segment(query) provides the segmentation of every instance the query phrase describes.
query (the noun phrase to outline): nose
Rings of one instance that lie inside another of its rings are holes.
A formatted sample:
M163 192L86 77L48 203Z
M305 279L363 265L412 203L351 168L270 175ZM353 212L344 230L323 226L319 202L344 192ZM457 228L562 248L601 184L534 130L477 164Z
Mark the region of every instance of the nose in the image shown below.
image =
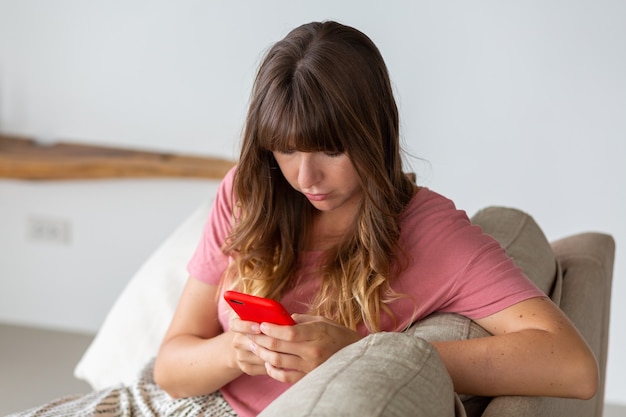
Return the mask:
M300 158L298 176L298 182L301 190L305 191L309 190L317 184L318 184L322 177L322 172L319 168L316 159L316 153L300 152Z

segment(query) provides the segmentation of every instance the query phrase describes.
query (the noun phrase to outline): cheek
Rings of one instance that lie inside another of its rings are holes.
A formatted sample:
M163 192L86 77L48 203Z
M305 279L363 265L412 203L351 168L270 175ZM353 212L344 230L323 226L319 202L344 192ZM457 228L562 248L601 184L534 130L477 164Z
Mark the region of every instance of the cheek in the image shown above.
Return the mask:
M277 163L280 170L287 181L293 186L298 174L297 165L281 158L276 158Z
M345 165L339 174L339 177L348 184L348 188L353 189L360 189L361 187L359 177L355 169L351 163Z

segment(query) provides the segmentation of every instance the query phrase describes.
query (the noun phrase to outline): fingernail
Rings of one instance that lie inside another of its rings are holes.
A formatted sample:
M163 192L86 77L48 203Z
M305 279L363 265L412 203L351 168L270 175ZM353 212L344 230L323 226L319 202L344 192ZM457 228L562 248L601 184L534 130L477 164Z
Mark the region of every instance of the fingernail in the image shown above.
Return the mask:
M259 325L255 323L251 325L251 331L257 333L260 331Z
M256 345L253 343L251 343L250 346L250 350L254 353L256 353Z
M263 322L260 326L260 330L261 332L266 333L268 330L268 328L266 324L264 323Z

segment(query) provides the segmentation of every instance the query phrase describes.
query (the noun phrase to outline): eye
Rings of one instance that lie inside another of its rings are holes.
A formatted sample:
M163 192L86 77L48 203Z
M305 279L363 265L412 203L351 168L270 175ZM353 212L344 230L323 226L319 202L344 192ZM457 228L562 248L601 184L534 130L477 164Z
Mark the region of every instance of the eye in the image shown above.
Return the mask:
M280 149L275 152L277 152L281 154L288 155L290 155L296 152L296 150L297 149L289 147L291 148Z
M336 157L340 156L343 152L335 151L326 151L323 153L327 156L332 157Z

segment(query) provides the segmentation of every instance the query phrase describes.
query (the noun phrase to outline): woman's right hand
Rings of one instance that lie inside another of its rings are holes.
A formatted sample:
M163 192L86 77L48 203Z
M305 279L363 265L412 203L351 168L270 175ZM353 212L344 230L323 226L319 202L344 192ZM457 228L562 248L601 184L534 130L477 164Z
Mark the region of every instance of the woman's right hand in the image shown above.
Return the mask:
M237 317L233 317L230 321L229 326L229 330L233 335L233 350L235 366L245 373L252 376L263 375L267 375L265 362L256 355L254 351L254 344L249 335L261 334L258 323L242 320Z

